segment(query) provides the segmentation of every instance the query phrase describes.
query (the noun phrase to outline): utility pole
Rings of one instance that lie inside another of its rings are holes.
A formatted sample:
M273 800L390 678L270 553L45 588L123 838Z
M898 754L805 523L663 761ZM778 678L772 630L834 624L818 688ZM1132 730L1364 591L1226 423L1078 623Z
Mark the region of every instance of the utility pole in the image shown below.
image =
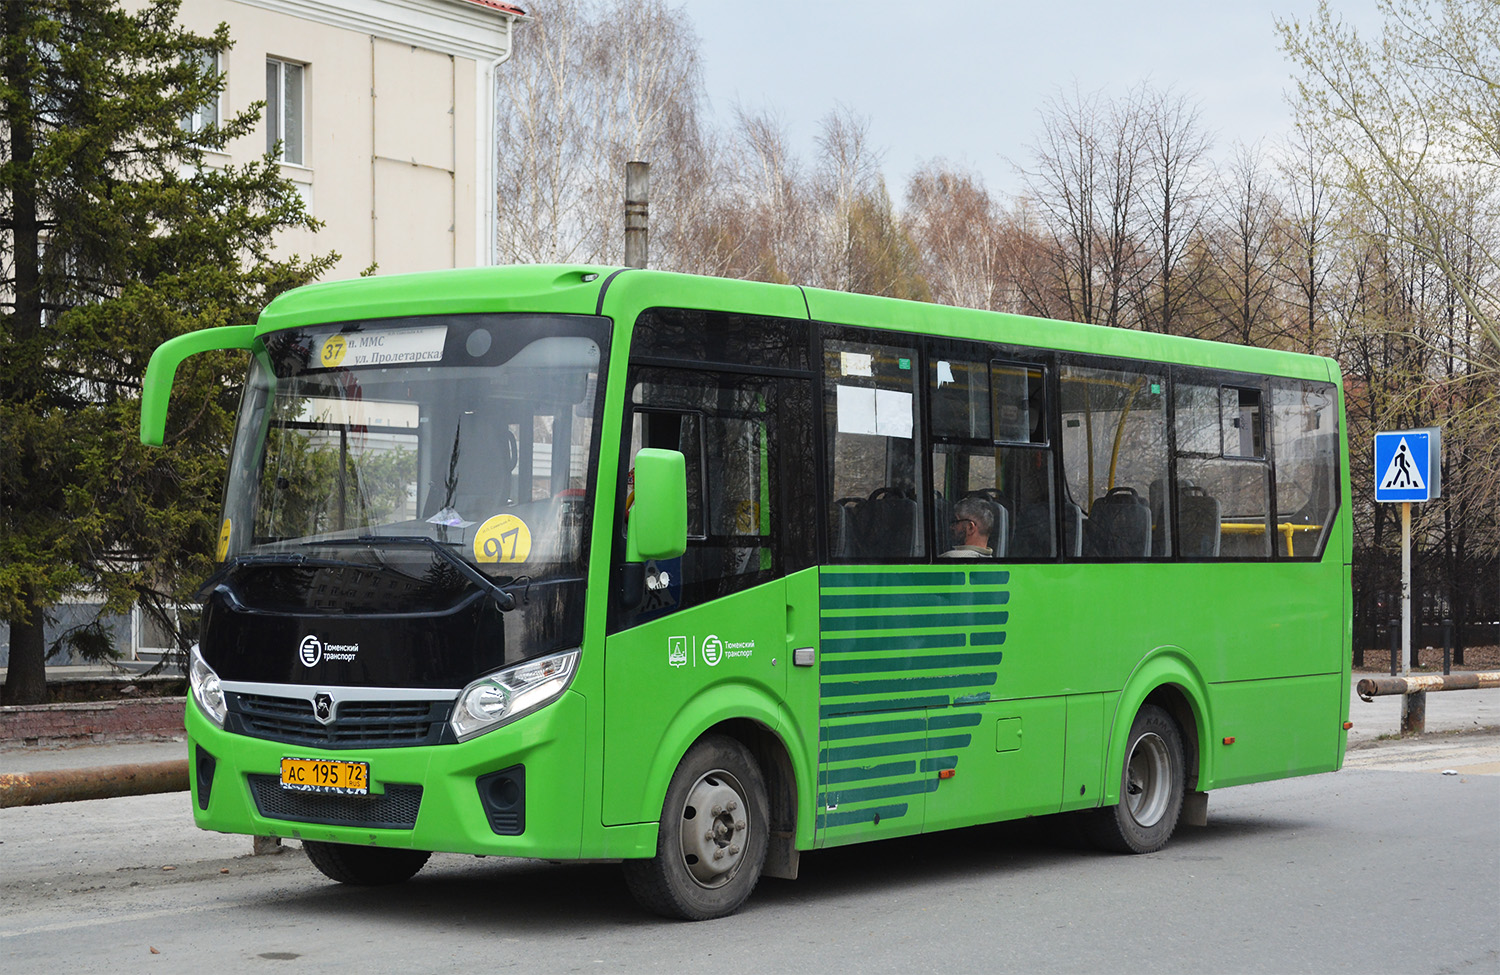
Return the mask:
M642 161L626 162L624 211L625 223L624 263L626 267L646 268L648 259L649 173L649 163Z

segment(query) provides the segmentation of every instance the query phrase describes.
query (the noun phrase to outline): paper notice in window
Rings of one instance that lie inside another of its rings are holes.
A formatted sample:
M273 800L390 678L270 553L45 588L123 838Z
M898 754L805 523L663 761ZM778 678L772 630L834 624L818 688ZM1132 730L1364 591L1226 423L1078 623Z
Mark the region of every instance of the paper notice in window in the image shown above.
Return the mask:
M876 431L879 435L904 439L911 439L913 432L912 394L908 391L876 390Z
M848 434L875 435L877 431L877 406L875 389L838 385L836 389L837 397L837 429L839 433Z
M873 358L871 354L850 352L840 352L841 360L841 374L847 376L854 376L869 377L873 376Z
M837 428L839 433L891 437L910 440L913 432L912 397L911 392L856 387L841 385L836 387L837 397Z

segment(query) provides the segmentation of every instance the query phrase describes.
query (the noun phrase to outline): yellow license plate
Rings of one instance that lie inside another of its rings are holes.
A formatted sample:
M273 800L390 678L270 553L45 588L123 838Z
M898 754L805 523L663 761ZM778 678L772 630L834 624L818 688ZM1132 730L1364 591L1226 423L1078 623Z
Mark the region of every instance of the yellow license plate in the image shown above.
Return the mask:
M286 758L281 759L281 786L286 789L327 793L358 795L369 795L369 763L318 759Z

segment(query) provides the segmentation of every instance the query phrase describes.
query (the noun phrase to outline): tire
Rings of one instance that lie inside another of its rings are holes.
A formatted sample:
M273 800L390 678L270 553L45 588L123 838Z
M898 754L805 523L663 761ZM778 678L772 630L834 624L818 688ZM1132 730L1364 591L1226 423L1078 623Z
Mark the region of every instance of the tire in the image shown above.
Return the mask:
M414 876L425 864L431 855L428 851L361 846L304 840L302 845L310 861L325 876L339 883L361 886L380 886L403 882Z
M756 760L742 743L723 735L709 735L695 743L680 762L665 795L655 858L624 862L626 884L641 907L662 916L690 920L704 920L732 915L749 897L761 875L769 840L769 810L764 778Z
M1101 848L1117 852L1141 854L1155 852L1163 848L1172 836L1181 813L1185 789L1184 751L1181 733L1175 721L1166 711L1154 705L1145 705L1137 715L1129 733L1121 775L1120 803L1094 811L1089 830L1090 838Z

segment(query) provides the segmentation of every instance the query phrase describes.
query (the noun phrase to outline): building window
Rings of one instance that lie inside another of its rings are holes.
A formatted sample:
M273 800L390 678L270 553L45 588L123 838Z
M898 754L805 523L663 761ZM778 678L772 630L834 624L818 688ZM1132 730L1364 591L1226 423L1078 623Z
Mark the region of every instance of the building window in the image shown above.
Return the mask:
M267 153L276 153L276 146L280 143L280 151L277 157L282 161L299 165L304 164L303 109L303 85L304 65L268 58L266 64L266 93Z
M220 123L219 97L217 93L185 116L182 121L182 127L186 132L196 135L211 126L216 126ZM216 76L220 73L219 53L215 51L202 51L196 57L200 71L205 75Z

